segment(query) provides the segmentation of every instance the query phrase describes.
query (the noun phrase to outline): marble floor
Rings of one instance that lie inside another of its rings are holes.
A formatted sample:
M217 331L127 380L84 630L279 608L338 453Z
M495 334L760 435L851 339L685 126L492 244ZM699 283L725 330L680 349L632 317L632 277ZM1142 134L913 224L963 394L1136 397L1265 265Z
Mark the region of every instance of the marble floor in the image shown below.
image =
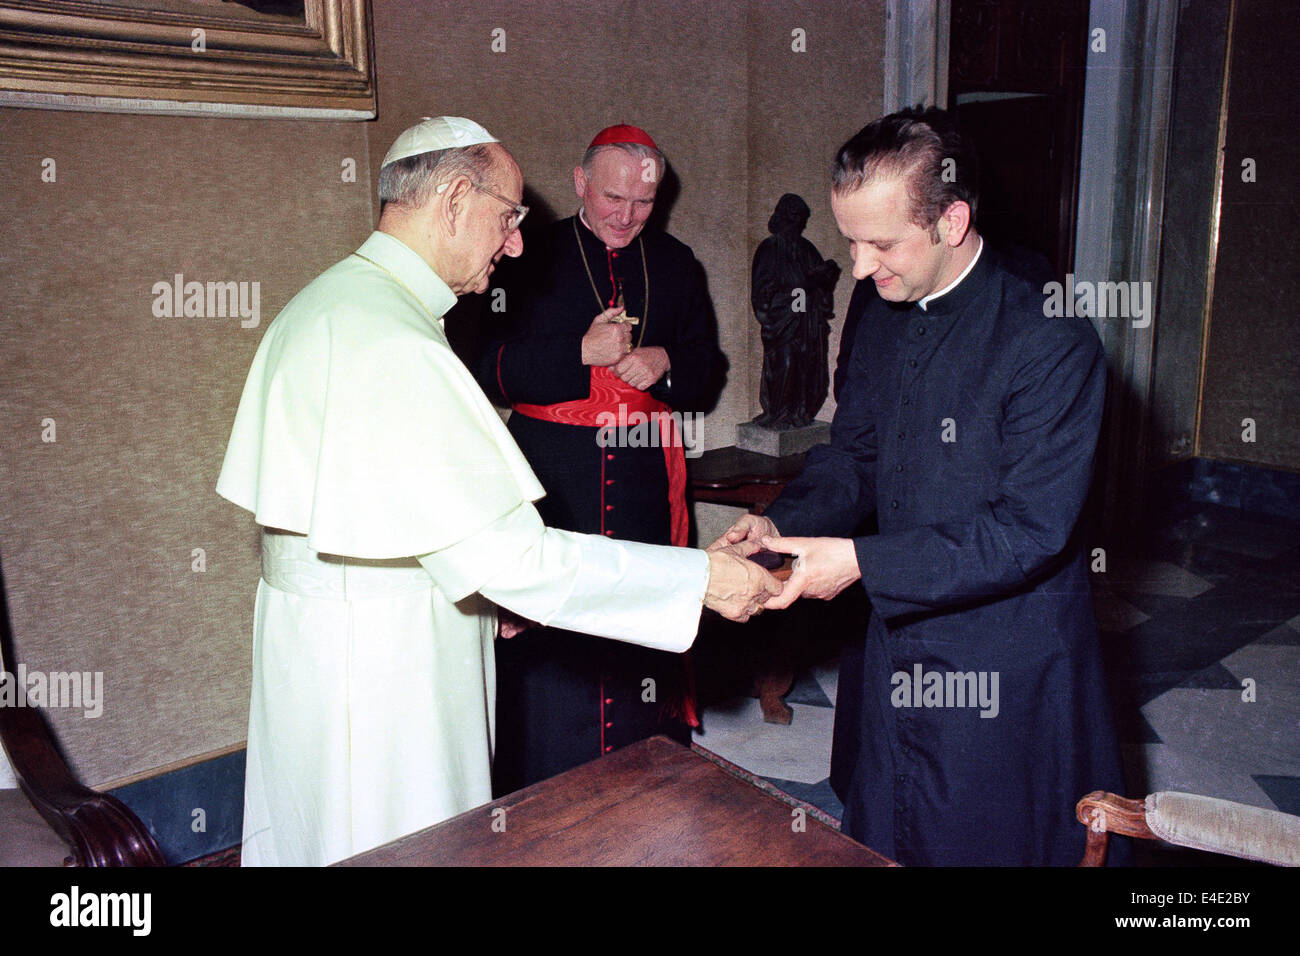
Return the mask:
M1168 508L1158 525L1124 553L1107 554L1105 570L1093 574L1094 600L1124 757L1129 797L1159 790L1189 791L1300 815L1300 521L1245 512L1221 505L1197 503ZM696 744L770 781L774 786L838 819L843 808L827 782L838 669L833 646L797 664L795 683L786 700L795 715L790 726L763 723L759 702L742 691L720 696L705 711ZM1137 848L1139 863L1167 865L1225 865L1226 859L1143 841Z

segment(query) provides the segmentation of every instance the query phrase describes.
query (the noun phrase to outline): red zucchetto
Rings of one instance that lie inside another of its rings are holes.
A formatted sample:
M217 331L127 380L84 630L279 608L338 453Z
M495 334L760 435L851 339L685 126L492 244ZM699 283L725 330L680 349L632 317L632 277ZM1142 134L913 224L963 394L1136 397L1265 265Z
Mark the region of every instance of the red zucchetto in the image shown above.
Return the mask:
M588 146L589 150L599 146L628 143L634 143L646 146L657 151L658 147L648 133L638 127L625 124L620 124L607 127L596 135Z

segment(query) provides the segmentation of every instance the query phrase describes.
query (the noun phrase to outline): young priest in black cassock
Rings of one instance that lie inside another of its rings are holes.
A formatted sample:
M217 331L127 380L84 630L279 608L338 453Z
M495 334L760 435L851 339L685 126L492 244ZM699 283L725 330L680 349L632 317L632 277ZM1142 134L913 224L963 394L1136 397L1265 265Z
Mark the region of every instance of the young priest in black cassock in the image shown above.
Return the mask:
M1042 286L983 242L972 225L976 199L973 156L942 110L904 111L874 122L845 144L838 156L831 203L840 231L849 239L857 283L848 324L857 330L842 374L830 443L809 451L806 466L761 517L744 516L721 540L796 554L796 571L768 607L781 608L800 596L829 598L847 586L862 586L873 606L866 633L847 647L840 665L830 782L844 803L843 832L905 865L1077 865L1084 855L1086 831L1073 815L1077 800L1094 790L1123 791L1119 755L1101 661L1080 518L1089 489L1106 391L1106 355L1088 318L1050 314ZM1122 840L1111 843L1115 863L1131 850ZM857 530L874 512L879 533Z

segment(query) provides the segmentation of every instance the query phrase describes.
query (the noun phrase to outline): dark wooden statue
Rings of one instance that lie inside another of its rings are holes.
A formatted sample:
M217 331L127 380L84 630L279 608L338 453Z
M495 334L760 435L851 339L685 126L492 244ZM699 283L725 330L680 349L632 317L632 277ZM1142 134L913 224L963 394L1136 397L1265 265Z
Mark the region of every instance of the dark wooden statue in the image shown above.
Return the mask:
M760 397L762 412L753 422L775 429L799 428L811 424L828 393L828 329L833 310L833 292L841 270L834 260L824 260L815 246L802 235L811 211L801 196L788 193L780 198L767 226L772 235L761 242L753 256L751 302L761 329L764 352Z

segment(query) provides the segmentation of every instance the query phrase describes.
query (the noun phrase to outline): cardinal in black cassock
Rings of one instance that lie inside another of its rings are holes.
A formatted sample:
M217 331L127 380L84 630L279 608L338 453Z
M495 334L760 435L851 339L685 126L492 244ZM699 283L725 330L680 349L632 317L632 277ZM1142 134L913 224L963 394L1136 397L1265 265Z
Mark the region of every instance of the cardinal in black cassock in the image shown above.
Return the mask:
M719 393L721 356L702 269L687 245L648 225L624 246L611 248L590 229L586 210L531 235L521 259L502 262L493 284L506 292L498 331L473 365L476 377L493 401L514 408L508 427L547 492L537 507L547 526L655 544L687 543L683 434L666 450L671 432L652 413L692 413L710 407ZM533 628L497 644L498 687L494 789L499 794L513 791L660 732L688 744L694 707L684 658L550 628ZM634 348L664 348L670 361L669 371L645 391L625 388L607 369L582 364L581 343L595 316L618 303L639 322L630 329ZM619 126L600 133L591 147L626 140L654 144L636 127Z

